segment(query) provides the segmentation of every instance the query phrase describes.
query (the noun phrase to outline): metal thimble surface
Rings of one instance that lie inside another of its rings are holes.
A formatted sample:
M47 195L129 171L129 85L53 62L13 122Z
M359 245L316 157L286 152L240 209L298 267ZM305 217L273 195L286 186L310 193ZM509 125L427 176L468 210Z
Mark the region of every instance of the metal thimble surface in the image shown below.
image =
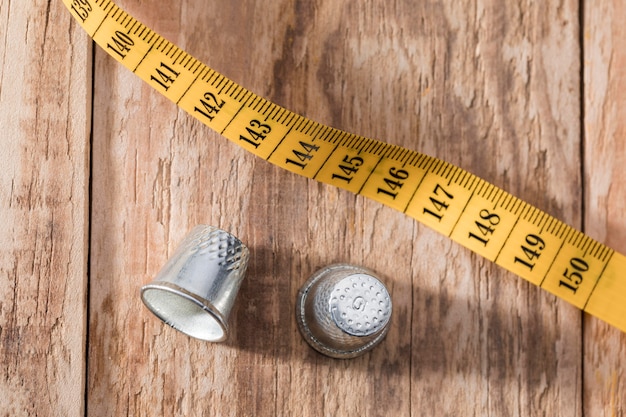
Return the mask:
M365 268L344 264L337 264L323 268L311 276L299 291L296 309L296 316L299 329L306 341L319 352L334 358L353 358L370 350L383 340L388 330L392 309L391 298L386 288L373 272Z
M216 342L226 340L228 332L228 318L247 267L249 252L247 248L238 238L223 230L212 226L201 225L195 227L184 239L151 283L141 287L142 301L153 313L167 324L180 331L195 338Z

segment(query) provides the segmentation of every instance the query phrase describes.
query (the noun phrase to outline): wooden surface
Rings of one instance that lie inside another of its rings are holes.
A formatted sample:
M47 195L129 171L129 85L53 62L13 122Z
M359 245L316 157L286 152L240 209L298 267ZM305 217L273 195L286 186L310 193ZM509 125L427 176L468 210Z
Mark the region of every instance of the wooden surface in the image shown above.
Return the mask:
M216 416L621 416L626 415L626 335L508 273L397 212L351 194L292 175L251 156L180 111L90 43L60 1L0 1L0 360L0 416L92 416L145 415ZM621 1L591 2L412 1L190 0L182 1L120 0L118 4L202 61L259 94L304 115L339 128L425 152L461 166L584 231L624 254L626 245L626 8ZM221 227L241 238L251 249L249 269L230 320L232 329L228 343L214 344L194 340L162 324L140 302L139 287L150 282L188 230L200 222ZM360 264L378 272L392 294L394 314L388 338L377 349L355 360L337 361L314 353L298 334L294 314L297 290L316 269L337 262Z

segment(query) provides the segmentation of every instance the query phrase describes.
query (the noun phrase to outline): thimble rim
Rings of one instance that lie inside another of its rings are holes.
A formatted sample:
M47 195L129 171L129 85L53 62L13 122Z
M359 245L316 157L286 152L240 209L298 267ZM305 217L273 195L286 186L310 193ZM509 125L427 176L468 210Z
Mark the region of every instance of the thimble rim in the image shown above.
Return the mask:
M224 341L228 335L228 324L219 310L208 301L189 291L173 283L160 281L144 285L141 289L141 298L145 306L156 316L163 322L173 328L191 337L205 341L216 342ZM208 336L203 333L192 331L186 324L186 320L172 321L172 317L165 315L163 310L147 300L146 294L150 291L156 291L165 292L179 297L193 304L203 312L207 314L207 318L213 321L207 324L217 324L222 334L218 337Z
M328 273L338 269L353 269L354 273L349 275L364 273L376 277L375 273L367 268L363 267L359 267L349 264L341 263L327 266L316 271L304 284L300 289L298 294L296 306L296 317L297 325L301 333L308 344L318 352L330 357L337 359L348 359L357 357L370 350L380 343L386 337L390 326L386 325L382 327L374 338L362 346L352 349L339 350L329 346L318 339L311 330L307 323L305 308L307 298L313 286L320 280L326 277Z

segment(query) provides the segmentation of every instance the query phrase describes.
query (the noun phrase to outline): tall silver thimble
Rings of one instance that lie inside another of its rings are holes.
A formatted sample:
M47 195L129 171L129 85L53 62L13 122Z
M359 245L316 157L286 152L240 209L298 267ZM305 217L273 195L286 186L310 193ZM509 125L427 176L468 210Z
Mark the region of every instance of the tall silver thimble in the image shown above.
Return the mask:
M373 272L365 268L344 264L337 264L323 268L312 275L299 291L296 309L296 316L299 329L308 344L321 353L334 358L353 358L370 350L383 340L388 330L392 309L391 298L386 288Z
M239 239L227 232L212 226L201 225L195 227L185 238L151 283L141 288L141 296L144 303L153 313L167 324L188 335L199 339L216 342L225 340L228 333L228 318L247 267L249 252L247 248Z

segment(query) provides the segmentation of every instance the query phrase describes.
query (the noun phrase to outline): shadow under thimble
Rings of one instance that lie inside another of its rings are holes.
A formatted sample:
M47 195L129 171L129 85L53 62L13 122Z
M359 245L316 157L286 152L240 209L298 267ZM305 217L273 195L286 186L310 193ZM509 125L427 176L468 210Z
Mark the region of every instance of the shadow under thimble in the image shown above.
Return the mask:
M296 316L299 330L309 345L321 353L334 358L353 358L370 350L383 340L390 326L388 326L392 311L391 298L386 288L373 272L365 268L344 264L337 264L323 268L311 276L299 291L296 309Z
M184 239L151 283L141 287L142 301L154 314L167 324L188 335L203 340L217 342L225 340L228 334L228 318L246 270L249 254L247 247L237 238L229 233L212 226L201 225L195 227Z

